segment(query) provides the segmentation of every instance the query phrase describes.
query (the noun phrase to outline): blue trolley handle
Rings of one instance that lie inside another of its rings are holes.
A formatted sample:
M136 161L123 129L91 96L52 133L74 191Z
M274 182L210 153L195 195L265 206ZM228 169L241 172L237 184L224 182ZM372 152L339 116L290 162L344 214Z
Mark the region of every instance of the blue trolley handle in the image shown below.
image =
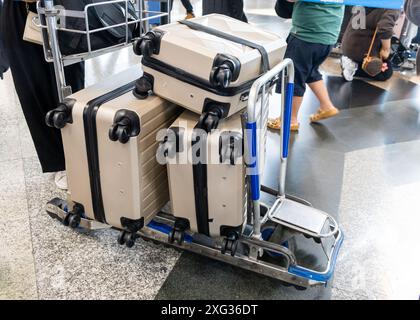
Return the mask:
M255 81L250 91L247 110L248 118L246 125L246 133L248 153L248 175L250 176L251 192L251 198L253 202L253 236L259 239L261 236L260 196L261 183L260 179L259 164L260 147L258 143L262 139L258 139L258 134L262 131L257 129L257 116L263 116L269 110L258 110L256 105L261 105L261 108L268 108L270 104L257 104L263 88L275 79L281 74L282 80L283 93L287 93L282 95L281 112L283 123L281 131L281 164L279 180L279 192L280 196L285 196L285 181L287 162L289 144L293 93L294 85L294 67L292 59L285 59ZM287 81L287 89L285 87L286 79Z

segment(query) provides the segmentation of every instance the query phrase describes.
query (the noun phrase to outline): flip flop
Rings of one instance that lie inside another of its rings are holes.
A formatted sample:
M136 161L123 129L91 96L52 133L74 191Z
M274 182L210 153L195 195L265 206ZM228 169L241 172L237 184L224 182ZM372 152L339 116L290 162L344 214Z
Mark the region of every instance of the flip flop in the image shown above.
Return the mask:
M318 111L310 116L310 121L312 122L316 122L333 117L339 114L339 110L336 108L330 108L332 109L324 110L318 109Z
M281 128L281 120L280 118L277 118L273 119L269 119L268 124L267 123L268 128L276 130L280 130ZM300 124L298 123L292 123L291 126L290 130L293 132L295 132L299 131Z

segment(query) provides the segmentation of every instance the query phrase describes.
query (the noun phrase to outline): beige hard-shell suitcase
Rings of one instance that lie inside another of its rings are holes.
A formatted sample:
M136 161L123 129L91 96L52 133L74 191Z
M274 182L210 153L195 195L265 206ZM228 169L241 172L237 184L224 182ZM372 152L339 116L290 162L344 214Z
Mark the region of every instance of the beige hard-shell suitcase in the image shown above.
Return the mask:
M72 212L77 211L85 217L125 230L133 235L151 220L154 216L169 200L169 195L166 168L156 162L156 152L158 145L156 137L158 131L167 129L180 113L179 107L156 96L152 96L144 100L139 100L133 96L132 91L135 79L140 76L138 68L132 68L100 83L71 95L56 109L47 115L47 124L61 129L65 153L70 198L72 203Z
M177 219L186 220L185 229L189 228L191 232L213 237L235 237L241 234L246 220L246 198L245 167L243 153L243 134L240 114L221 120L217 129L208 133L199 129L199 116L189 111L185 111L171 126L159 149L160 156L166 157L172 213Z
M137 82L135 92L139 98L147 97L150 90L160 96L199 114L205 113L215 108L221 119L227 117L241 110L246 107L250 88L256 78L283 60L287 44L282 37L265 31L257 27L220 14L211 14L205 16L157 27L147 33L134 44L135 53L143 55L142 62L144 74Z

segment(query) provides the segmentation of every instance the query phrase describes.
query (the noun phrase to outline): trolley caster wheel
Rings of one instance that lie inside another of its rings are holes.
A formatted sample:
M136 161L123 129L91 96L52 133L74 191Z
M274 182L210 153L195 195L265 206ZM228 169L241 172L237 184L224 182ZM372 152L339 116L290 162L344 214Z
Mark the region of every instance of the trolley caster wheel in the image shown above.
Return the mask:
M135 233L128 232L124 230L122 230L119 235L118 238L118 244L123 245L125 244L127 248L132 248L134 245L137 237Z
M77 228L80 224L81 220L81 217L79 215L75 214L69 214L68 221L68 226L73 229Z
M226 238L224 239L223 239L221 251L222 254L229 253L233 257L235 256L238 246L238 242L236 239L232 239Z
M146 76L143 76L137 80L133 92L134 96L139 99L142 100L146 99L149 95L149 92L153 90L153 80Z
M299 291L304 291L308 289L305 287L300 286L296 285L294 285L294 288Z
M69 225L69 220L71 213L67 213L67 214L64 218L62 222L64 226L68 227Z
M169 232L168 237L168 242L172 244L173 243L176 241L181 246L184 241L185 237L185 233L186 232L174 229L173 229Z
M321 238L313 238L313 239L317 244L321 244L322 243Z
M293 285L287 282L283 281L281 281L281 285L285 287L292 287Z
M81 219L80 215L71 212L67 213L67 214L62 222L64 226L69 227L70 227L73 229L77 228L80 225Z

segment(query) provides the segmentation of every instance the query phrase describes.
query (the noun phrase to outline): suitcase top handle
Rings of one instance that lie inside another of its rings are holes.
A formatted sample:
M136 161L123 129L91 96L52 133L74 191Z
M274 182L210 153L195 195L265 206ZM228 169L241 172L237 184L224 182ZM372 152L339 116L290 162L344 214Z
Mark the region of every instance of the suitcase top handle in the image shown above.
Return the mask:
M221 38L237 43L247 46L251 48L256 49L260 52L262 59L262 73L266 73L270 69L269 64L269 58L268 54L266 50L263 46L245 39L223 32L213 28L196 23L191 21L185 20L178 21L178 22L189 27L190 28L195 30L204 32L215 36Z

